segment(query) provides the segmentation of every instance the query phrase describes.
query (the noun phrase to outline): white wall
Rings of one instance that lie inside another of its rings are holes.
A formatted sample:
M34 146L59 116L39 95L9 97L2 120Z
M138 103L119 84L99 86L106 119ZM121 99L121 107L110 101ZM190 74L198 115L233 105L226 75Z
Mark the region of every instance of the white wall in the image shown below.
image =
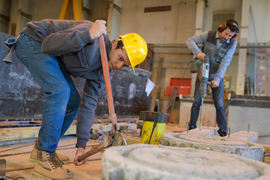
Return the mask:
M114 8L113 11L112 18L111 31L110 38L111 40L116 39L118 39L119 31L119 27L121 26L119 26L121 14L119 11ZM122 6L122 1L120 0L114 0L114 3L121 8Z
M270 0L250 0L250 4L249 23L248 42L270 42L270 30L269 32L270 26Z

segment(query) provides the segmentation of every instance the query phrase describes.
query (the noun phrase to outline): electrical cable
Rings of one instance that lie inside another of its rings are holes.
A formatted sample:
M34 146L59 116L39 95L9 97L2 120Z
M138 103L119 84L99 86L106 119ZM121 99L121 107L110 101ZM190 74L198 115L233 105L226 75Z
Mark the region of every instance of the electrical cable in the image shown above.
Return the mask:
M195 62L193 61L193 59L192 61L187 62L186 67L185 66L184 72L181 79L180 80L179 84L179 88L181 88L181 84L182 84L187 70L188 70L190 65ZM197 63L196 60L195 63Z

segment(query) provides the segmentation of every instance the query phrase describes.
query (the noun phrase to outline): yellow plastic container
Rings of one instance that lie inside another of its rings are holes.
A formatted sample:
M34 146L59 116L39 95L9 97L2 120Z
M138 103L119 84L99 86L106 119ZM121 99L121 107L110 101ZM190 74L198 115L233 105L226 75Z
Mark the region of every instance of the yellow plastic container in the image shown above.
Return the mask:
M143 123L142 133L141 133L141 142L146 144L154 144L157 145L160 144L160 141L159 140L161 139L164 132L166 131L166 123L157 122L155 127L154 127L154 122L153 121L144 121L144 123ZM152 131L153 131L152 137L151 136ZM153 131L153 127L154 127L154 131ZM150 137L151 137L151 140L150 140ZM149 140L150 140L150 143L149 143Z

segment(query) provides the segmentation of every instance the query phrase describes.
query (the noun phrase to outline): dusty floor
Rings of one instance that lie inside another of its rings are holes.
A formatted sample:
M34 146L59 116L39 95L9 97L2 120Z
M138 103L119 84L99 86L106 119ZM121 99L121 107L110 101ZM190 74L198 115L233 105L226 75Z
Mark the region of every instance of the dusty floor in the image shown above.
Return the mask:
M37 179L41 178L32 175L32 170L34 166L34 163L29 161L29 157L34 143L34 138L32 143L27 143L12 145L4 147L1 147L0 154L0 159L5 158L7 163L6 172L6 176L11 178L24 177L24 179L28 180ZM74 147L76 140L76 136L68 136L61 140L58 148L57 152L69 156L70 162L66 166L69 170L73 172L74 176L73 180L91 179L95 180L102 179L102 166L101 161L102 153L99 153L87 159L86 165L79 166L75 166L72 161L73 161L74 154L76 150ZM89 146L92 144L90 143L87 145ZM21 180L22 178L18 178Z
M34 163L29 161L29 156L34 144L35 139L29 139L22 143L16 143L12 145L4 146L0 146L0 159L6 159L7 164L6 171L6 176L11 179L24 180L22 179L31 180L41 179L41 178L31 174L34 167ZM82 179L98 180L102 179L102 163L101 159L102 157L102 153L98 153L93 156L88 158L86 164L81 166L77 166L73 164L73 160L76 149L75 146L76 140L76 136L68 136L60 140L59 146L57 152L67 155L70 159L69 164L65 165L74 175L74 180L84 180ZM176 124L167 124L167 132L180 132L184 129L179 128ZM90 141L87 146L89 148L96 143ZM17 178L21 176L23 178Z

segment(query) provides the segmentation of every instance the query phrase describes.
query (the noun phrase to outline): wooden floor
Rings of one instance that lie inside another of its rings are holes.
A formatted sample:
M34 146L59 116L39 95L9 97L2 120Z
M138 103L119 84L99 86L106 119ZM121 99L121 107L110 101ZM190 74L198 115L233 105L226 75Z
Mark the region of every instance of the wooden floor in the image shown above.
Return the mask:
M34 163L29 161L29 157L34 143L34 138L32 143L26 143L13 145L2 147L0 147L0 159L6 159L7 164L6 171L6 176L13 178L23 177L27 180L42 179L31 174L34 167ZM98 180L102 179L102 165L101 161L102 153L99 153L87 159L86 164L79 166L75 166L73 163L74 154L76 150L74 146L76 142L76 137L69 136L61 140L58 148L57 152L64 154L70 157L70 162L65 165L74 175L74 180L78 180L89 179ZM92 144L90 143L87 145L89 146Z
M29 139L24 142L16 143L12 145L0 146L0 159L6 159L7 164L6 171L6 176L10 177L13 179L20 177L24 177L17 180L24 180L22 179L31 180L41 179L41 178L31 174L34 167L34 163L29 161L29 156L34 144L35 139ZM61 140L58 147L57 152L67 155L70 159L69 163L64 166L69 169L74 175L74 180L82 180L86 179L93 180L98 180L102 179L102 163L101 159L102 157L102 153L98 153L92 157L88 158L86 164L79 166L74 165L73 162L74 155L76 150L75 146L76 142L76 136L67 136ZM167 124L167 131L175 132L179 132L184 130L173 124ZM92 142L87 143L88 148L97 143Z

